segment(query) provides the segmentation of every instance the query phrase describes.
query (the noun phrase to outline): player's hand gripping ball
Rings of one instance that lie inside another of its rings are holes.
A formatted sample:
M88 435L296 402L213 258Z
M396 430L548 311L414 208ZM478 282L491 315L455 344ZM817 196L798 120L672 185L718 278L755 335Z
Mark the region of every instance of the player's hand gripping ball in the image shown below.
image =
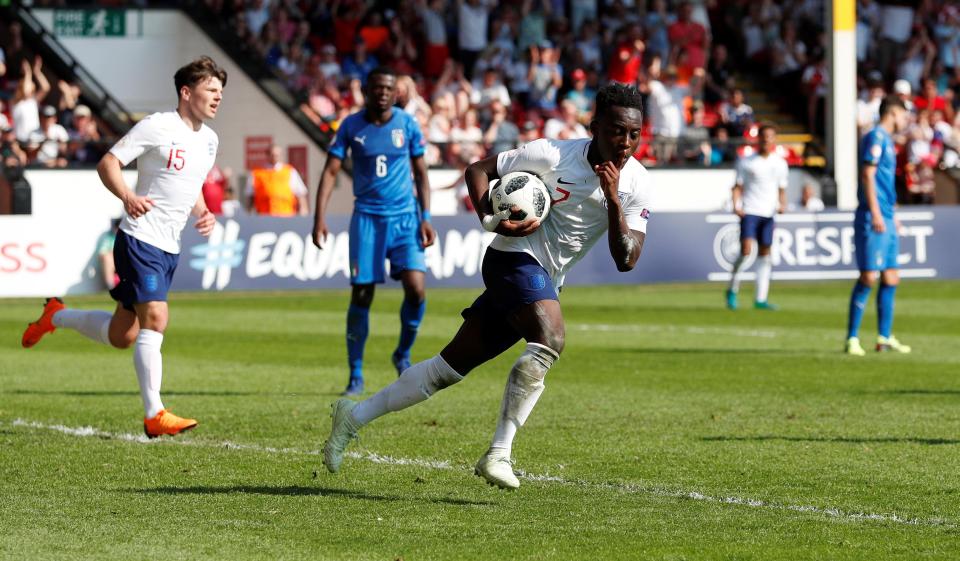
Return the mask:
M538 176L525 172L512 172L504 176L490 190L489 194L494 214L505 219L516 221L521 221L531 218L541 222L545 219L549 212L551 200L548 188ZM517 212L510 212L511 207L517 207Z

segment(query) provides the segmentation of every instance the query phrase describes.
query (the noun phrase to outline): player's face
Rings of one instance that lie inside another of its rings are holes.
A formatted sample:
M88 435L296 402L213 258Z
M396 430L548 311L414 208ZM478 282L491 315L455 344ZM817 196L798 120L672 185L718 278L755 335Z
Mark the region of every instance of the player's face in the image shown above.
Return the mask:
M899 107L893 107L894 123L894 133L900 132L906 129L908 125L908 114L907 110Z
M591 125L600 158L604 161L611 161L622 169L630 158L638 149L641 138L642 114L639 109L614 106L596 119Z
M192 87L184 87L181 91L181 95L187 103L191 113L196 117L202 120L208 120L213 119L216 115L218 107L222 98L223 87L221 82L217 77L212 77L201 81Z
M776 143L776 133L774 129L768 128L763 130L763 133L759 135L758 144L758 149L762 152L766 153L772 149Z
M372 110L381 112L387 110L395 104L397 96L396 78L393 76L377 74L371 77L368 81L366 89L367 101L367 106Z

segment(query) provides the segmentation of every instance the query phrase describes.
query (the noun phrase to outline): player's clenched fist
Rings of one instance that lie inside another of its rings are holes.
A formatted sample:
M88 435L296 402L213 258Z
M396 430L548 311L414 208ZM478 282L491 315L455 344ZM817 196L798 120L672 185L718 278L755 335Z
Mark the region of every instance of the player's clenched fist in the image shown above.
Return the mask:
M436 233L429 221L422 221L420 225L420 232L422 247L426 248L434 244L436 237Z

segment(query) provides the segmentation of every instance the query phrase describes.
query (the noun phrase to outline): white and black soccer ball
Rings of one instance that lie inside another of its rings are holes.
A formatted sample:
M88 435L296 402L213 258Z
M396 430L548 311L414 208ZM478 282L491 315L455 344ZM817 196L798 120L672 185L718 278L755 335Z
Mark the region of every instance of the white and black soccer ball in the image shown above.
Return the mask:
M511 220L524 220L528 218L532 218L543 221L549 213L551 200L548 188L538 176L525 172L512 172L502 177L490 190L490 197L494 213L506 212L513 206L519 207L519 212L512 213L507 219Z

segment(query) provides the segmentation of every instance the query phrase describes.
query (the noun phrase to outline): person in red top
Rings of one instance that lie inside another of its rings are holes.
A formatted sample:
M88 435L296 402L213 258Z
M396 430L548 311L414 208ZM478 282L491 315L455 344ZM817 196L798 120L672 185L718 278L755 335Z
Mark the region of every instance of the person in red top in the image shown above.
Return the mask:
M706 63L706 51L709 46L709 37L706 29L700 24L691 19L693 8L689 2L684 2L680 4L677 21L668 27L668 37L673 50L670 58L675 59L680 50L686 50L689 64L694 67L704 67Z
M642 69L643 56L645 45L642 39L642 28L635 24L629 27L626 38L619 43L610 62L608 76L611 81L631 85L635 85Z
M917 112L928 109L932 111L937 110L943 111L945 117L948 122L952 122L954 113L952 105L947 103L945 99L938 94L935 80L928 78L923 80L922 94L915 97L913 101Z
M202 195L206 204L208 209L214 214L218 216L223 214L222 207L226 191L229 185L232 173L229 167L222 170L219 166L215 164L208 174L202 186Z

